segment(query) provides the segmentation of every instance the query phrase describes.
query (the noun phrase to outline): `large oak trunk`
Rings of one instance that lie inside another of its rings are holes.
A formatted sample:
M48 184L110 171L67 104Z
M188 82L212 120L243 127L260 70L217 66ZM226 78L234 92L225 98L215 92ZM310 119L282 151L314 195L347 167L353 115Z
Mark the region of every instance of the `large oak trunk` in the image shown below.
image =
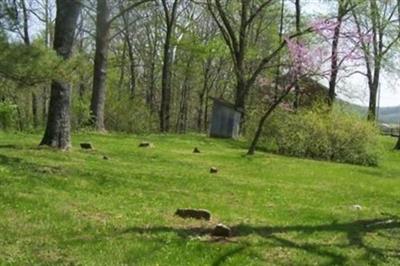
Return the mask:
M53 80L51 88L51 93L47 124L45 133L40 145L46 145L57 148L63 149L67 149L71 146L70 127L70 107L71 87L67 82L59 80ZM70 58L72 51L75 30L77 25L77 21L80 11L80 1L76 0L57 0L57 12L55 28L54 49L60 57L67 61Z

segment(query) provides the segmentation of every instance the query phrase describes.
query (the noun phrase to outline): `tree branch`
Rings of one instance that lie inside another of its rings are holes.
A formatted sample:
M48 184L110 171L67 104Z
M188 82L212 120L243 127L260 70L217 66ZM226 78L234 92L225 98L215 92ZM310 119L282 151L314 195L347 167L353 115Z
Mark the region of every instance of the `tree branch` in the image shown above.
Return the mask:
M122 16L126 13L139 6L145 3L149 2L153 2L155 0L142 0L140 1L135 3L129 6L124 9L123 9L117 14L108 21L109 26L111 24L117 19Z

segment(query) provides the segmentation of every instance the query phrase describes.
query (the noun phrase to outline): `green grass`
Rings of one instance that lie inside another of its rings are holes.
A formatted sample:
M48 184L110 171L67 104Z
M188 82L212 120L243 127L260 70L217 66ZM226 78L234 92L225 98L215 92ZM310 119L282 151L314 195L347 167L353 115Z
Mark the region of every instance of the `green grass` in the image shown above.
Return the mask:
M400 214L400 154L391 150L395 140L387 138L382 139L386 150L380 167L372 168L292 158L262 153L250 158L245 156L244 143L211 139L196 135L153 135L144 137L123 135L74 135L74 149L69 152L59 152L48 149L38 149L36 145L41 137L37 135L10 134L0 133L0 264L30 265L34 264L127 265L365 265L400 265L400 225L397 218ZM212 212L212 222L183 220L173 215L176 209L185 207L204 208ZM235 236L227 240L214 239L206 233L218 222L231 226ZM78 147L80 141L90 141L95 145L96 151L82 151ZM141 140L148 140L156 144L154 149L137 148ZM216 165L221 171L216 175L211 175L208 169ZM191 154L195 145L201 149L202 154ZM355 204L362 205L361 211L351 207ZM102 160L105 154L110 160Z

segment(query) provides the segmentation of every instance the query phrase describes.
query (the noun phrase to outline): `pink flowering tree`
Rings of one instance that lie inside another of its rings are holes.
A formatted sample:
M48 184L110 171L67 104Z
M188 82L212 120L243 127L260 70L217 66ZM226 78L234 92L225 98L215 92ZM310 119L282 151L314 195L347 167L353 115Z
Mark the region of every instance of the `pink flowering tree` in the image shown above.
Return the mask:
M339 22L327 20L317 20L310 24L310 31L314 33L318 41L318 45L313 44L311 38L304 40L300 40L294 37L285 37L284 41L287 48L287 64L280 66L285 69L284 78L279 77L275 80L285 80L275 85L277 95L268 98L268 108L261 118L253 140L248 150L248 155L254 154L265 123L268 118L278 106L284 103L284 99L290 94L300 79L309 78L327 79L336 85L339 71L350 65L357 65L362 57L359 48L362 41L368 42L369 38L368 34L361 35L348 29L344 31L337 32ZM338 38L343 39L341 47L337 44L333 45L334 43L338 42ZM335 46L330 53L329 49L330 45Z
M340 72L345 73L344 77L347 77L355 73L354 69L356 69L361 65L362 61L361 47L363 42L368 43L372 36L367 32L358 32L350 16L351 10L355 9L355 5L351 5L349 0L340 0L338 3L338 11L337 16L335 19L314 21L311 26L318 36L319 44L322 42L323 46L330 48L330 54L327 79L329 83L328 102L332 106L336 96L336 88L340 78Z

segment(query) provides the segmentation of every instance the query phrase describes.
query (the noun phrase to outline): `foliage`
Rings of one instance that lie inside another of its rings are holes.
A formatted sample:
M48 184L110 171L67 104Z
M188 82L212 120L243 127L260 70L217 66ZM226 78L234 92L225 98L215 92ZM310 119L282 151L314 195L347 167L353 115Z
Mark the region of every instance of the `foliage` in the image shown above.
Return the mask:
M32 86L47 83L53 79L70 80L72 72L79 64L79 58L72 60L69 64L65 64L55 53L54 51L45 47L41 44L37 42L29 46L18 43L11 43L0 39L0 78L15 82L21 86Z
M124 97L118 100L113 99L107 103L106 110L106 123L108 127L114 131L118 132L133 133L148 133L157 131L156 122L158 118L158 114L152 114L149 109L142 100Z
M292 156L326 160L363 165L377 165L378 163L380 150L378 142L378 131L372 123L366 122L363 118L337 108L330 111L318 105L310 109L301 110L296 113L290 113L282 111L276 113L266 125L263 142L266 148L274 152Z
M18 6L16 5L16 1L8 0L2 0L0 3L0 32L5 29L4 28L12 30L18 25Z
M8 101L3 101L1 102L0 103L0 128L4 129L2 130L7 130L13 126L14 125L17 108L17 106Z

